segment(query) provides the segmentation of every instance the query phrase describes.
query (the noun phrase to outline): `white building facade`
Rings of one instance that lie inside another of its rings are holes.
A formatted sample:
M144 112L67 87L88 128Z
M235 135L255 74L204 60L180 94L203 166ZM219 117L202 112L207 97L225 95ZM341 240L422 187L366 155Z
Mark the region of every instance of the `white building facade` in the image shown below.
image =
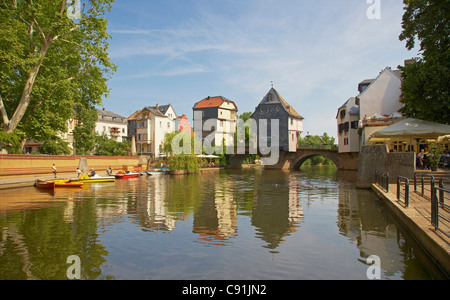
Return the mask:
M118 142L122 142L127 137L128 125L126 118L115 113L108 111L104 109L98 109L98 120L95 127L95 132L100 135L104 134L110 139L114 140Z
M162 149L163 142L164 142L166 133L176 132L175 121L177 118L174 108L170 105L157 105L154 107L146 107L136 113L136 138L135 136L136 144L136 149L138 154L149 155L155 158L164 156Z
M338 148L340 153L349 152L359 152L361 146L368 144L368 140L373 133L379 130L395 123L402 119L400 113L398 112L403 105L400 101L401 97L401 72L387 67L381 71L377 78L361 81L358 86L359 95L348 99L339 109L336 117L337 121L338 135Z

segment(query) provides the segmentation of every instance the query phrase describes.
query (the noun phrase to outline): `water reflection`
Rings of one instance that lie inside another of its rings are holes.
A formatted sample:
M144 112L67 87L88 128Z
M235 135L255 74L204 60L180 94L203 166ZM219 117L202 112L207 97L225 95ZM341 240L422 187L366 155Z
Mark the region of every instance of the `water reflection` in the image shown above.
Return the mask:
M83 279L142 278L158 279L163 278L176 279L190 277L211 279L214 274L220 279L234 278L232 274L239 274L248 279L268 274L266 279L327 278L365 278L365 259L371 255L378 255L382 262L383 278L397 278L425 279L432 277L417 256L410 242L370 191L355 189L353 183L343 179L334 169L323 168L308 172L263 171L263 169L211 171L200 175L180 176L152 176L120 181L87 185L81 189L60 189L53 194L43 193L32 188L15 189L13 195L0 190L0 279L66 279L67 256L78 255L82 262L82 275Z

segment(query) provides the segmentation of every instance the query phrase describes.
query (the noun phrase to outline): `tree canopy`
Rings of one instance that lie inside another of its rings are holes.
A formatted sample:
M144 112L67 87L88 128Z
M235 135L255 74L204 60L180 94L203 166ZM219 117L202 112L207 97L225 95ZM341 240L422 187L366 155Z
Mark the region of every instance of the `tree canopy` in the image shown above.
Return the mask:
M14 0L0 2L0 18L2 22L0 29L0 99L0 108L2 116L2 130L8 134L20 134L43 141L49 140L59 132L65 132L67 128L67 120L76 118L80 127L92 124L92 115L86 112L95 110L95 105L101 105L103 97L109 92L106 83L116 68L108 57L108 39L106 14L111 8L113 0L86 0L81 7L80 0ZM80 14L74 14L72 10L76 4L80 7L76 11Z
M401 111L404 115L430 121L442 123L449 123L450 117L450 103L449 99L450 79L450 0L404 0L405 8L402 25L403 30L399 37L400 41L406 41L406 48L411 51L419 40L421 56L413 63L400 68L403 70L402 97L401 101L405 104Z

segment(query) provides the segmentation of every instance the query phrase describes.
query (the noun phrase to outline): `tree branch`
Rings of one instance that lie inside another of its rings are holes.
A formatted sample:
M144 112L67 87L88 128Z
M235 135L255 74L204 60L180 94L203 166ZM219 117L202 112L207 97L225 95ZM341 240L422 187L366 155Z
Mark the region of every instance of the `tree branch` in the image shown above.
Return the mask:
M8 127L10 122L4 105L3 100L0 94L0 109L3 119L3 123L4 123L6 127Z

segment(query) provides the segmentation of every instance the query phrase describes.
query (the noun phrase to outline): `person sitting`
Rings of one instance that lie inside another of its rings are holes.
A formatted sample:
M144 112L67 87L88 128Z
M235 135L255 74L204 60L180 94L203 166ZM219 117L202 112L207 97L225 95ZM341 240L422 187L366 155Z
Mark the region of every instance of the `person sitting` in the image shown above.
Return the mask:
M92 177L97 173L95 171L93 167L91 170L91 172L89 176Z

